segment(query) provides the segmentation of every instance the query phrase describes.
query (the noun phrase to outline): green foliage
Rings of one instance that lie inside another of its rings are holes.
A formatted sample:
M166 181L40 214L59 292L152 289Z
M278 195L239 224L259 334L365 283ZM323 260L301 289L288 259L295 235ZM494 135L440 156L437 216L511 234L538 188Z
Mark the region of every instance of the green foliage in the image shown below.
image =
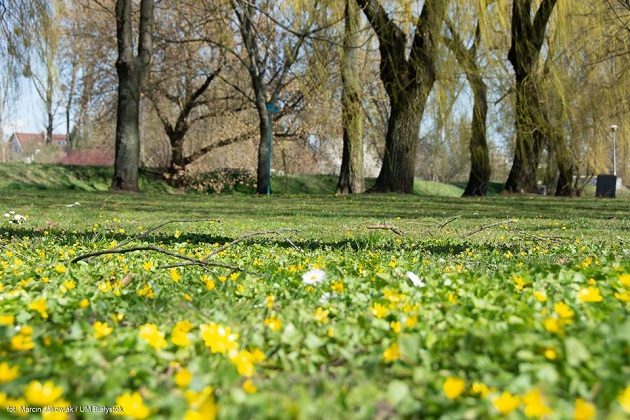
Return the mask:
M11 210L27 216L25 223L1 225L0 284L1 309L0 317L0 362L19 367L18 376L0 384L0 397L34 399L28 384L49 381L62 388L62 399L73 405L121 405L141 418L142 406L131 407L121 395L136 392L153 417L182 418L188 409L210 417L215 408L222 418L377 418L497 417L497 399L504 390L522 396L537 388L554 417L571 418L577 397L594 404L601 416L623 417L620 395L628 385L627 348L630 340L628 314L630 262L627 238L630 220L628 201L565 200L523 197L465 199L384 195L353 197L268 198L251 196L125 195L80 192L70 195L52 191L8 191L1 203L4 212ZM165 255L143 252L104 256L72 265L69 260L82 253L105 249L137 235L163 220L212 216L221 222L170 225L134 243L151 244L199 258L243 233L285 227L301 229L289 238L304 251L297 251L285 238L268 236L235 245L215 256L217 261L242 267L248 272L208 271L193 267L173 270L157 268L175 261ZM230 343L224 336L202 336L212 323L231 328L240 358L228 351L213 353L211 347ZM191 329L183 333L190 345L179 346L172 342L177 322L190 321ZM308 286L301 277L313 268L325 271L325 281ZM368 230L367 226L386 221L407 233L402 238L386 230ZM466 236L474 228L507 218L516 219L514 224L494 227ZM19 351L13 343L17 336L29 336L34 348ZM445 385L448 377L464 380L463 390ZM112 332L97 338L98 322L105 323ZM425 287L415 287L408 271L417 275ZM515 412L521 417L531 403L522 402ZM185 369L193 375L189 385L179 375ZM440 222L457 215L463 216L440 228ZM488 387L488 396L478 394L480 383ZM202 398L199 393L209 385L213 391ZM158 331L145 328L154 323Z

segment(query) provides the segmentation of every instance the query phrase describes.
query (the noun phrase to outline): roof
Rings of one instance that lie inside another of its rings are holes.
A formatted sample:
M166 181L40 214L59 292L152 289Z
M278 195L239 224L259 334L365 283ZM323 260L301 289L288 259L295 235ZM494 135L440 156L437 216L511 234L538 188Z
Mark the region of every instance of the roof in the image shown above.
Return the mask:
M21 150L32 150L37 146L45 144L45 133L32 133L16 132L10 137L16 139L20 144ZM60 146L64 145L66 140L66 135L57 134L53 134L53 144Z
M59 162L64 165L93 166L113 166L114 162L114 155L113 151L98 149L80 149L71 151Z

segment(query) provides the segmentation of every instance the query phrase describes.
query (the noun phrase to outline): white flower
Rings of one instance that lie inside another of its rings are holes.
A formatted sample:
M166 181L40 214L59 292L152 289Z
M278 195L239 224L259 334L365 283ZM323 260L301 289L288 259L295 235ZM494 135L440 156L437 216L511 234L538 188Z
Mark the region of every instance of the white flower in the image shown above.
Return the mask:
M9 213L5 213L4 216L5 218L9 218L10 216L10 214Z
M452 285L452 280L450 279L446 279L444 282L444 286L449 287Z
M324 292L326 293L323 293L319 300L319 303L322 305L327 304L329 300L332 295L328 292Z
M413 283L413 285L419 288L425 287L426 285L416 274L410 271L409 270L406 274L407 278Z
M303 283L307 285L313 285L324 281L326 277L326 273L322 270L318 269L313 269L303 274L302 277Z

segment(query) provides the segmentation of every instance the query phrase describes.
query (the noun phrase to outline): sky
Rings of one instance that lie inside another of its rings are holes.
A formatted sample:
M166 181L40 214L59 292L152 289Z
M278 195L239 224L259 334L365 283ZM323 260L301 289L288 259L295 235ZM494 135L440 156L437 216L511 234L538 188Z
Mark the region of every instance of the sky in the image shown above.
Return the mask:
M10 136L13 132L43 132L45 128L45 115L44 106L37 94L30 80L21 78L19 82L19 87L20 93L5 106L5 112L2 119L3 123L3 132L6 137ZM60 113L56 118L54 134L65 134L65 119Z

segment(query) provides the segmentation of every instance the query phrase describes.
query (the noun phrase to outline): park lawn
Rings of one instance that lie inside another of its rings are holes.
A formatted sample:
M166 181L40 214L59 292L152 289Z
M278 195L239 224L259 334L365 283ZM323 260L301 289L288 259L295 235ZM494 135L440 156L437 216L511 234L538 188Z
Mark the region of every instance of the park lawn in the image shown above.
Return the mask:
M11 211L28 216L23 224L1 224L0 289L0 406L119 406L129 417L219 418L483 418L499 416L565 418L596 413L602 418L624 418L630 411L630 318L630 200L558 199L534 197L492 197L485 199L376 195L354 197L142 194L128 195L62 190L1 190L1 214ZM168 269L159 267L184 262L165 254L147 251L102 256L71 264L80 254L113 248L130 239L122 248L151 245L199 260L243 234L277 230L227 247L208 260L242 269L191 266ZM159 223L179 219L204 221L171 223L145 236L140 235Z

